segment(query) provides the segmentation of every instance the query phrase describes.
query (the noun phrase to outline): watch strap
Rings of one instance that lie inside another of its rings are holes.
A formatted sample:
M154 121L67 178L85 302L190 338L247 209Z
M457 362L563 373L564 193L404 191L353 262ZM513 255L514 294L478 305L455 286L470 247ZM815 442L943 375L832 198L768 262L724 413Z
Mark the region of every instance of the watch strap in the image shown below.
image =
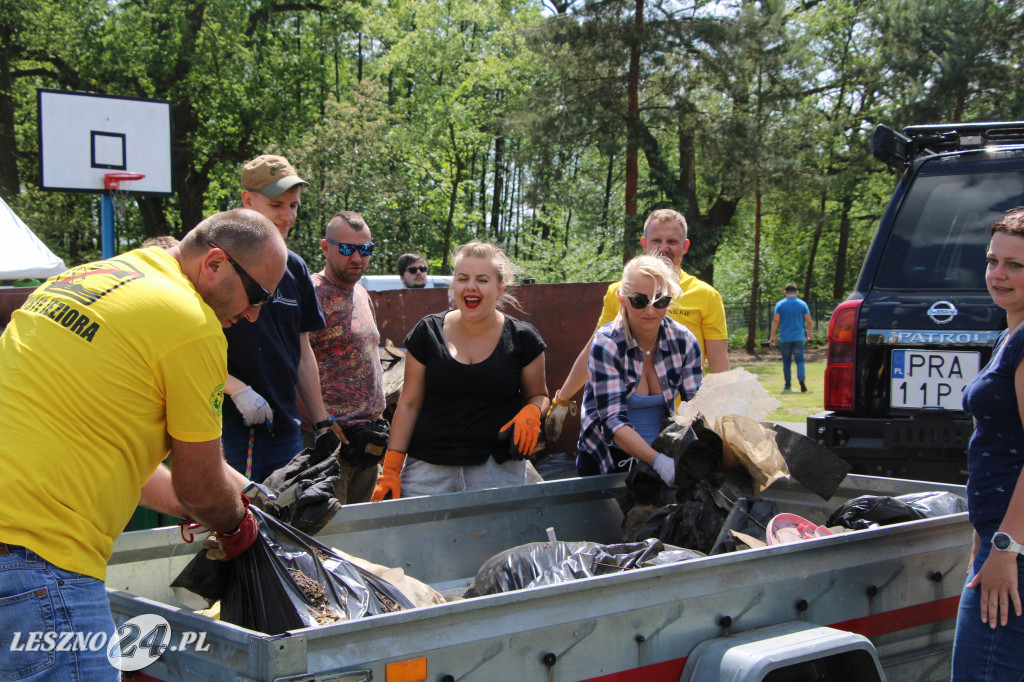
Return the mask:
M993 548L998 551L1011 552L1024 555L1024 546L1019 543L1011 536L1007 532L999 531L993 536L998 535L1005 536L1008 541L1008 546L1004 549L999 548L993 543Z
M335 423L335 416L328 416L327 418L321 421L314 423L313 426L314 430L320 431L320 429L329 428Z

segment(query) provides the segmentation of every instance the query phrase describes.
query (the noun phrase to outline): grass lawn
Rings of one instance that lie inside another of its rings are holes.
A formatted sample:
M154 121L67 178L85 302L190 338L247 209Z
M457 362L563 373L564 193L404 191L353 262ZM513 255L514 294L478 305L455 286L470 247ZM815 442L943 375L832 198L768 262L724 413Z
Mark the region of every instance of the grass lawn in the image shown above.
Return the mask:
M735 369L741 367L758 376L759 383L763 386L767 393L781 402L781 406L766 418L771 421L784 422L804 422L807 416L823 410L823 380L826 362L807 362L805 366L808 393L801 393L796 377L796 367L794 362L792 368L793 379L792 384L795 391L791 393L782 393L784 384L781 360L764 361L731 359L731 368Z

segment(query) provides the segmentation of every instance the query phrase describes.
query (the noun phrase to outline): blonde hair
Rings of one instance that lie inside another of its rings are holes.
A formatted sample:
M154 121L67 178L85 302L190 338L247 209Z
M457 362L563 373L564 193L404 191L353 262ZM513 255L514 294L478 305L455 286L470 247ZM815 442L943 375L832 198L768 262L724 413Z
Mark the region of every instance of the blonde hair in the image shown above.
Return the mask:
M678 271L674 272L672 264L662 257L651 255L640 255L630 260L624 267L619 292L623 299L635 293L628 287L639 279L648 278L654 282L653 301L667 294L674 299L681 297L682 291L678 282ZM634 342L633 335L628 323L628 319L623 310L625 306L630 305L627 301L622 301L618 316L622 323L627 339L630 343Z
M489 262L496 268L498 283L504 283L504 291L496 304L499 308L506 304L516 308L522 310L518 301L509 290L517 284L516 280L518 272L516 267L499 247L489 242L473 240L456 248L451 255L453 274L457 269L459 262L464 258L478 258Z

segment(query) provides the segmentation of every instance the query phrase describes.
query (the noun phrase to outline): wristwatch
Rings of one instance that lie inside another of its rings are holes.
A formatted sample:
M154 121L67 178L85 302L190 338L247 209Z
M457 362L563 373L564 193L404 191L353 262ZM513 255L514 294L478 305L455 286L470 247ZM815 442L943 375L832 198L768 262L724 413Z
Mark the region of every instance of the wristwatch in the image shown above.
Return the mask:
M994 534L992 538L992 546L999 551L1009 552L1013 552L1024 555L1024 546L1018 543L1007 533L1000 531Z
M335 422L335 416L328 416L327 418L321 421L317 422L313 424L313 428L318 431L321 429L330 428Z

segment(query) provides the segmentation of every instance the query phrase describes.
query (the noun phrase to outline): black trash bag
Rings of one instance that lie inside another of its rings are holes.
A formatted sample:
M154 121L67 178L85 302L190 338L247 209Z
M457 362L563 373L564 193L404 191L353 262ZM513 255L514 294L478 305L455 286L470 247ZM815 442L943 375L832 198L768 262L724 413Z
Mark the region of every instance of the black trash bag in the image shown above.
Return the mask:
M740 498L735 504L728 514L709 554L714 555L736 551L740 545L746 546L742 541L734 538L729 531L735 530L758 540L767 542L766 535L766 529L769 523L779 512L777 504L764 498Z
M250 507L259 523L259 534L250 548L229 561L210 560L202 550L170 585L179 596L182 589L197 593L211 605L219 600L221 604L221 620L272 636L300 628L321 626L414 607L400 591L389 583L353 564L319 542L256 508Z
M359 424L343 429L349 444L341 444L338 450L338 457L359 469L365 469L375 466L382 461L387 450L390 432L390 424L386 419L380 418L373 422Z
M966 511L966 500L954 494L941 492L925 492L894 497L886 496L862 496L849 501L833 511L826 522L825 526L840 526L855 530L865 529Z
M626 530L626 542L636 542L651 538L659 539L666 544L698 551L707 554L711 552L730 512L737 501L744 497L752 497L750 482L737 473L716 471L689 489L677 502L657 508L643 523Z
M313 535L325 527L342 506L335 496L335 488L340 478L341 464L335 454L339 449L340 439L331 429L317 436L314 447L304 449L284 466L276 470L267 477L262 484L277 497L271 500L258 491L254 494L253 504L299 531Z
M668 486L651 466L636 460L626 478L626 492L620 495L618 501L624 515L629 517L632 509L637 506L661 507L686 500L692 487L718 467L722 457L722 442L720 437L705 426L703 418L698 415L689 426L683 426L671 420L665 420L661 434L651 443L653 447L676 461L676 477L674 485Z
M535 542L509 549L492 557L482 565L465 594L466 598L568 582L588 577L617 573L630 569L676 563L704 555L676 547L669 547L654 539L638 543L605 545L591 542Z
M721 437L706 426L702 416L697 415L688 426L683 426L673 420L669 422L652 443L652 447L675 460L676 465L674 486L679 489L682 494L697 483L707 477L720 464L723 454L723 447Z
M776 444L793 478L808 489L826 500L830 499L851 469L851 465L834 454L831 450L802 434L793 431L779 424L764 422L761 423L774 431Z

